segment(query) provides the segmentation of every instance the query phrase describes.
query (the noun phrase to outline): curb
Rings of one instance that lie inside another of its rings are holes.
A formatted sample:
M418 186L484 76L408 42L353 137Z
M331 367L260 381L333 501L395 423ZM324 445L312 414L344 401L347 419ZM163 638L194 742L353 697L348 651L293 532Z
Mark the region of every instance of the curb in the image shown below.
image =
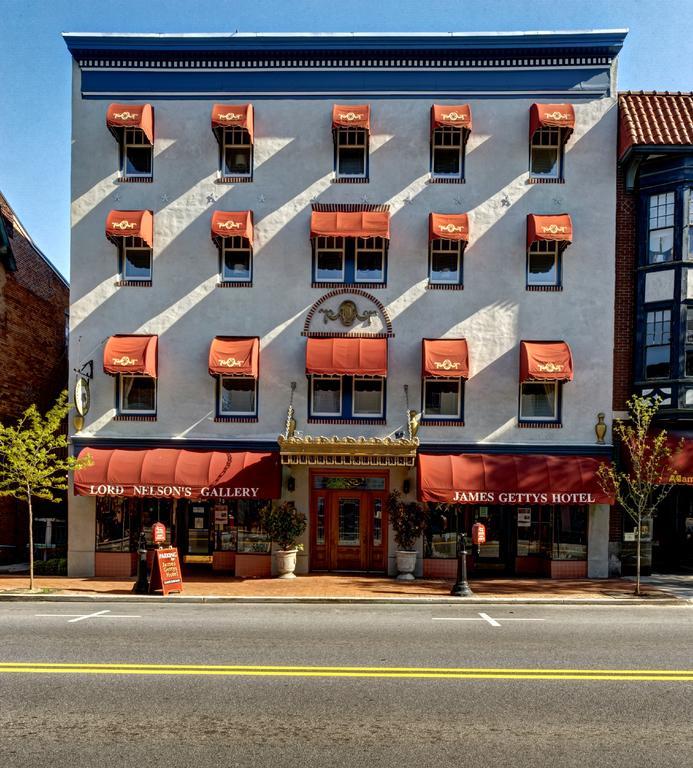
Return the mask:
M358 597L222 596L173 595L165 597L160 595L56 594L0 594L0 602L73 602L96 603L119 602L129 603L200 604L220 605L227 604L307 604L312 605L331 604L382 605L482 605L486 604L537 605L623 606L628 605L672 606L685 607L693 604L693 599L673 597L631 598L574 598L488 597L455 598L447 597Z

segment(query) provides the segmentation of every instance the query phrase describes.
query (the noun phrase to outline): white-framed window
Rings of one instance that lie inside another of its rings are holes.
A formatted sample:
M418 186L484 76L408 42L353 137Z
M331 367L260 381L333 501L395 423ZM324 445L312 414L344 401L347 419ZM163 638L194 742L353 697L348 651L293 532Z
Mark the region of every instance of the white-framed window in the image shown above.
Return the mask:
M238 127L226 127L221 129L220 146L220 177L251 177L253 169L253 147L248 130Z
M384 383L382 378L364 378L354 377L352 384L352 415L355 417L382 417L383 413L384 391Z
M319 236L316 240L315 247L315 282L343 282L345 278L345 245L344 238L336 237Z
M327 377L311 376L311 416L336 417L340 417L342 413L342 377Z
M557 127L544 127L537 130L532 137L530 152L530 178L539 178L560 179L561 171L563 148L561 129Z
M122 175L127 178L152 177L153 157L153 147L142 130L135 128L125 128L120 146L120 170Z
M384 238L356 238L355 248L354 271L354 282L383 282L385 277L384 265L385 261L385 243Z
M255 415L257 411L257 380L251 377L218 376L218 406L220 415L241 416Z
M558 396L560 383L553 381L538 381L536 382L525 382L520 384L520 420L527 421L539 421L554 422L558 421Z
M458 378L423 378L423 418L459 420L461 416L462 392L462 381Z
M429 276L429 282L433 284L462 284L462 257L463 245L461 241L442 239L431 240L430 247Z
M532 243L528 250L527 261L527 286L560 285L560 244L556 241L548 241L540 240Z
M652 264L673 261L675 195L674 191L650 196L649 201L649 210L648 263Z
M252 249L247 239L239 236L223 237L220 250L221 260L221 281L226 282L252 282Z
M151 280L152 276L152 249L137 238L124 238L122 243L121 252L121 267L122 279L126 281Z
M334 130L335 150L335 172L337 178L365 178L367 174L367 164L369 137L368 133L365 129L341 127Z
M464 133L462 129L452 126L442 126L435 129L432 133L431 140L432 160L431 171L433 178L462 179L464 174Z
M156 413L156 379L152 377L143 375L121 374L118 378L118 413L125 414L147 415Z

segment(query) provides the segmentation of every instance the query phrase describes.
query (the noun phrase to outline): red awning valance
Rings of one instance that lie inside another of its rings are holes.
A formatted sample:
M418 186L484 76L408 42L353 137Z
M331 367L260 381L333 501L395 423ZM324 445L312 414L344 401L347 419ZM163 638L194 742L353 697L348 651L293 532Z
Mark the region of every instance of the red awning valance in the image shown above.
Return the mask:
M429 240L443 239L447 240L468 242L469 234L468 216L466 213L458 214L445 214L429 213Z
M554 241L562 243L566 246L572 242L573 236L572 221L569 214L547 215L541 215L529 214L527 217L527 247L529 248L534 242L541 241Z
M253 142L254 130L254 112L252 104L238 105L215 104L212 109L211 118L212 130L225 127L235 127L244 129L249 132L250 141Z
M529 135L531 139L536 131L543 127L557 127L563 129L561 130L563 141L567 140L574 129L575 121L574 107L570 104L539 104L535 103L530 108Z
M370 131L370 105L333 105L332 122L333 128L345 127L358 128Z
M107 126L117 139L120 139L120 134L124 128L137 128L141 130L147 138L150 144L154 144L154 114L153 107L149 104L132 105L118 104L111 104L108 108L106 120Z
M471 109L468 104L458 105L438 105L434 104L431 108L431 130L442 127L455 127L470 131L472 128L472 118Z
M598 481L597 471L603 460L596 457L544 455L474 454L446 455L418 454L418 496L421 501L439 503L533 505L593 504L597 503L612 504L614 500L603 492Z
M111 210L107 217L105 230L107 238L114 241L127 237L135 237L140 239L151 248L153 244L153 212L149 210L133 210L127 211Z
M139 374L157 378L157 357L158 337L154 335L114 335L107 340L104 350L103 368L105 373L113 375L123 374Z
M311 215L311 222L310 237L324 236L339 237L358 237L363 238L380 237L389 239L390 235L389 229L390 215L388 211L351 211L347 212L337 211L313 211Z
M257 337L252 338L226 337L215 337L211 344L209 354L209 371L210 375L236 376L257 378L259 369L259 341Z
M79 457L91 456L93 464L74 473L74 490L77 495L98 496L208 499L221 502L236 499L275 499L281 496L281 468L278 453L267 453L190 450L170 448L144 449L123 449L83 448Z
M332 375L336 376L347 375L376 376L383 377L387 375L387 340L383 338L356 338L343 337L339 338L308 338L306 349L306 373L310 375Z
M573 381L573 368L572 355L569 345L563 341L520 341L520 382L535 381Z
M220 238L236 236L244 237L252 246L253 240L253 215L252 211L240 211L236 212L224 211L214 211L212 215L211 226L211 235L213 240Z
M469 374L469 364L467 343L465 339L422 339L422 377L452 377L468 379Z

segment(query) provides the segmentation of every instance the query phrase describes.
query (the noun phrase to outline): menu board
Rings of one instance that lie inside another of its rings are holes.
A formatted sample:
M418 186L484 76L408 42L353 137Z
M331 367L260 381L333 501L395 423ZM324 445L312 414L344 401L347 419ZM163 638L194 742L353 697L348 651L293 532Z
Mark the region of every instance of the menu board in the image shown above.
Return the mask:
M151 593L157 590L162 590L164 596L172 592L182 592L182 577L177 548L169 548L167 549L155 549L151 576L149 584L149 592Z

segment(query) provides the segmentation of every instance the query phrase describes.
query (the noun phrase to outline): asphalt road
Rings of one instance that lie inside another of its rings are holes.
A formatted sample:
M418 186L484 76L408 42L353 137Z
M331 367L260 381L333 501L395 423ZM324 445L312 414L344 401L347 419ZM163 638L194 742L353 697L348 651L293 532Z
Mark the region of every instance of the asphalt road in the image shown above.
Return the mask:
M331 768L397 766L598 766L693 766L693 606L643 607L519 606L184 605L32 602L0 604L0 766L90 767L141 766L327 766Z

